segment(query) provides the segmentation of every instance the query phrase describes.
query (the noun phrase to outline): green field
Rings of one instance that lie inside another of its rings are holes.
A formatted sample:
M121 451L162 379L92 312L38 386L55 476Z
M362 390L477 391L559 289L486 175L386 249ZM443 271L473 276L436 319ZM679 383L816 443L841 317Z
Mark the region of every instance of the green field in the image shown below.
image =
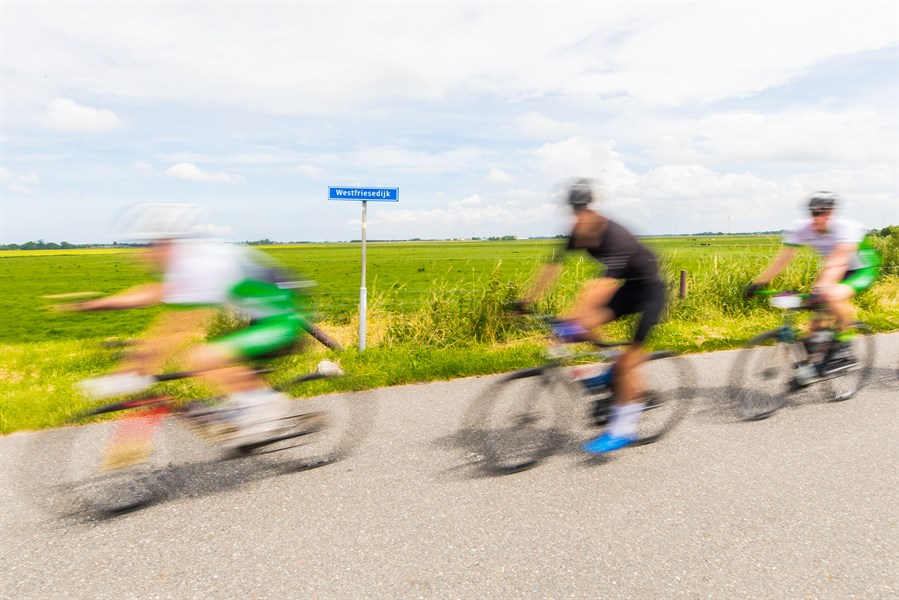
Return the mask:
M313 299L321 326L350 348L337 357L360 374L366 385L379 386L498 372L538 363L544 341L541 332L522 319L508 316L502 309L507 301L518 298L541 264L561 246L559 240L524 240L516 241L381 242L368 245L369 349L364 354L354 351L358 326L356 319L360 281L360 244L319 244L265 247L265 251L293 270L317 282ZM82 291L112 293L148 280L132 250L9 251L0 253L0 308L4 317L0 329L0 432L57 425L86 403L72 388L79 379L107 372L115 365L115 353L101 349L100 340L137 337L163 309L157 308L123 312L67 314L51 312L46 295ZM778 322L779 314L758 301L744 301L740 291L780 249L780 236L722 236L718 237L664 237L645 240L660 256L670 295L664 323L657 328L648 345L690 352L731 348ZM891 257L878 284L856 300L860 316L877 331L899 330L899 275L895 262L897 241L887 238L886 254ZM595 262L573 253L566 260L567 269L556 290L541 303L543 312L561 312L571 305L580 283L597 273ZM806 252L773 284L783 289L807 288L819 267L819 260ZM304 354L287 358L281 372L299 372L332 353L315 344ZM208 393L191 383L180 383L175 389L188 396ZM688 295L682 299L677 295L680 270L687 271ZM626 336L630 321L608 327L610 337ZM218 331L234 326L226 319L217 324Z
M77 291L116 292L149 278L135 258L136 249L103 249L91 250L12 251L0 253L0 310L4 316L0 337L0 342L15 343L135 334L143 329L158 309L118 313L98 313L75 316L48 312L51 302L42 296ZM525 282L561 244L555 240L525 240L510 242L472 241L374 243L368 244L368 294L385 310L408 313L421 309L437 286L448 294L460 295L489 286L495 269L502 284ZM319 313L326 320L346 320L357 312L360 282L361 252L358 244L318 244L264 247L263 250L294 271L317 282L313 297ZM760 265L776 252L780 239L775 236L729 236L725 238L655 238L647 241L674 271L685 269L695 278L700 271L713 266L714 257L733 258ZM589 261L583 261L580 275L569 273L560 285L569 288L596 270Z

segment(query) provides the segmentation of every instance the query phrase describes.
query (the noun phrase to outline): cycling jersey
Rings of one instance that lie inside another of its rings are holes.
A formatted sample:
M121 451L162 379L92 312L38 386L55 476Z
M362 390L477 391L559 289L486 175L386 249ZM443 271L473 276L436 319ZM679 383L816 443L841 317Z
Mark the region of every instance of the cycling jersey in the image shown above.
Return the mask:
M655 255L625 228L608 219L602 230L593 235L569 236L566 242L565 251L584 250L605 266L605 277L623 280L623 285L617 289L607 304L615 319L632 314L641 314L632 340L642 344L651 330L659 321L665 305L665 288L661 279ZM557 256L555 260L560 261L563 257Z
M807 219L796 222L790 232L785 235L784 244L790 246L800 246L805 245L814 248L821 256L826 258L838 244L847 243L859 246L866 235L866 231L863 225L853 220L832 218L828 223L826 233L819 233L812 227L812 219ZM852 271L877 265L872 263L873 257L868 253L861 253L857 247L850 260L846 271Z
M305 321L297 312L293 293L265 279L270 270L251 249L233 245L185 241L173 243L166 265L163 283L163 303L189 307L231 305L251 316L251 325L243 330L227 335L214 342L230 346L236 354L246 357L257 357L290 345L302 334Z
M611 220L607 220L603 231L594 236L586 235L577 236L571 235L566 240L565 250L584 250L606 267L605 277L620 279L631 282L648 282L661 281L656 257L647 247L643 245L629 232L625 228ZM561 261L563 257L557 256L556 260Z

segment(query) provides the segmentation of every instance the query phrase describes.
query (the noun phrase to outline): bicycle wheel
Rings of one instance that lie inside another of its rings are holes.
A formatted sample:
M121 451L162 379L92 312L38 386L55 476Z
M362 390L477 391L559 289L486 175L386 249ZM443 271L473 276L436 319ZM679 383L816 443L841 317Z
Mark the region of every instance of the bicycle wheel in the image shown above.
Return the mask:
M693 382L688 361L668 351L659 351L648 354L643 364L639 367L644 388L645 405L639 420L637 446L655 442L665 435L682 420L689 410L693 392Z
M66 466L61 485L74 504L74 509L99 516L122 513L141 508L159 501L166 496L164 473L177 461L178 447L183 445L183 437L190 437L173 419L169 420L167 406L123 412L114 420L96 424L73 427L69 433L70 440L66 449Z
M731 378L731 384L737 416L743 420L759 420L767 418L783 406L794 379L794 364L798 357L795 345L780 342L780 331L772 330L759 335L748 343L736 356Z
M851 358L840 364L836 364L826 377L825 386L825 393L829 400L837 402L848 400L863 386L870 374L874 359L876 342L873 333L868 326L860 322L853 324L855 335L851 344Z
M338 392L294 400L286 416L279 420L280 427L275 435L270 439L259 443L241 447L239 453L263 455L285 470L302 470L324 465L345 458L362 442L367 435L373 422L376 406L375 396L378 392Z
M482 470L489 474L507 474L522 471L535 466L558 449L563 439L564 430L563 419L565 401L570 397L570 390L554 367L539 367L510 374L491 384L473 403L466 420L466 447Z

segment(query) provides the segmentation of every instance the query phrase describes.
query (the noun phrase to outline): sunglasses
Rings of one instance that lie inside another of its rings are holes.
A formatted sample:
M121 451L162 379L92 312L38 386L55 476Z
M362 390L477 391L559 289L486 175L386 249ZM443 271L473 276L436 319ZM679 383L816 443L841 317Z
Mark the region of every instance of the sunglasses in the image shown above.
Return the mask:
M814 217L828 215L832 211L826 210L813 210L815 211L811 211L811 215Z

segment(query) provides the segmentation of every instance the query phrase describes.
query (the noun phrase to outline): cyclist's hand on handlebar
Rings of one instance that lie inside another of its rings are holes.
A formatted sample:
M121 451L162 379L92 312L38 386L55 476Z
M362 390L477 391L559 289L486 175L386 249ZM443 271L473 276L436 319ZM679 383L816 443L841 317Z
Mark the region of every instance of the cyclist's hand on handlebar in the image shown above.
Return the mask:
M766 284L756 283L752 283L744 287L743 296L746 298L751 298L766 287Z

